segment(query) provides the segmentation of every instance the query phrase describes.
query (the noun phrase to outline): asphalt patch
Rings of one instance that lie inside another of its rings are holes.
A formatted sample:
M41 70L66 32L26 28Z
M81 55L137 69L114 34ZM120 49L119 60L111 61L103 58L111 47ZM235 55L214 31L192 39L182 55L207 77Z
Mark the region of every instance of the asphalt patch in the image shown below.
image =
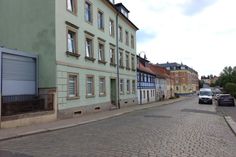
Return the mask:
M217 113L213 111L200 110L194 109L182 109L181 112L188 112L197 113L210 114L216 115Z

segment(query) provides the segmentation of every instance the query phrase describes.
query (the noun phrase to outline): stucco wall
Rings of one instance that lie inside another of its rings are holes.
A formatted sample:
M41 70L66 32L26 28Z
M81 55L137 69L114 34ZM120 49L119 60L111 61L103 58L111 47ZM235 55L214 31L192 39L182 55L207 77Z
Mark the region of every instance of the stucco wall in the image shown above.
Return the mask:
M0 18L1 22L0 27L0 44L8 48L21 50L22 51L31 52L39 56L39 88L50 88L56 86L56 81L55 74L56 76L55 53L55 0L0 0Z

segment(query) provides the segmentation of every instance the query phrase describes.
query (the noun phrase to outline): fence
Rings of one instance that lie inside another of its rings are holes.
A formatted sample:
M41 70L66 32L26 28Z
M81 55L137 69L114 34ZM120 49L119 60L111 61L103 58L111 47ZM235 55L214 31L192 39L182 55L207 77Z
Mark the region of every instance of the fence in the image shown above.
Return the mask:
M9 116L27 113L32 112L49 111L54 109L53 105L54 103L54 94L41 94L37 96L33 95L24 95L6 96L2 96L2 108L1 113L2 111L2 116Z

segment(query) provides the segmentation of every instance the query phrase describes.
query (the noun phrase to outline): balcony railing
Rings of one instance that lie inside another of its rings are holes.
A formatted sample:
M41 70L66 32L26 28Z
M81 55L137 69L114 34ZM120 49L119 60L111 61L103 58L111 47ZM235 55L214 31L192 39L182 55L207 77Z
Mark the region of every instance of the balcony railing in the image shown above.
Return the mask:
M1 112L2 116L11 116L15 115L28 113L33 112L48 111L52 111L54 108L54 94L41 94L37 96L33 95L24 95L6 96L2 96L2 108Z

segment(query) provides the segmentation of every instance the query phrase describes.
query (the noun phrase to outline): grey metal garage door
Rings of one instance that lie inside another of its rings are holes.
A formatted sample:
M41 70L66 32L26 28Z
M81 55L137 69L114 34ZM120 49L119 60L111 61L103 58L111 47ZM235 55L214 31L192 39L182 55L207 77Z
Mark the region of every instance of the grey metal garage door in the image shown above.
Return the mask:
M36 60L33 58L15 55L12 54L2 53L2 96L25 95L32 95L36 94Z

